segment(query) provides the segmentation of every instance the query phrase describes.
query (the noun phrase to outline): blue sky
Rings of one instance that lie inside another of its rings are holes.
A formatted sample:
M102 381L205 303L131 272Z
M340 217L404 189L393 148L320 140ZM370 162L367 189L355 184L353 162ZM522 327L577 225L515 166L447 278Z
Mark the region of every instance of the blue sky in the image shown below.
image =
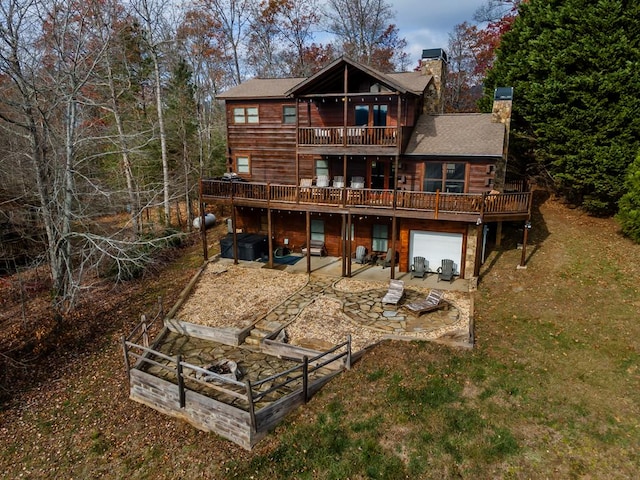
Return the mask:
M447 49L449 33L453 31L454 26L465 21L473 23L473 15L477 8L487 3L487 0L390 0L389 2L396 13L395 21L399 29L400 37L406 39L408 43L407 52L410 56L410 64L417 63L423 49L432 48L442 48Z

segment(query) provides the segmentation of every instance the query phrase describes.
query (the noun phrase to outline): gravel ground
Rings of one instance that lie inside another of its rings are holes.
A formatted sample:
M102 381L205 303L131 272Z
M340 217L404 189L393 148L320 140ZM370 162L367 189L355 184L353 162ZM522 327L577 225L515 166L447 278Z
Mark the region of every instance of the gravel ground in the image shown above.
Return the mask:
M307 284L307 275L289 273L276 270L210 263L205 269L194 290L178 313L177 318L183 321L213 327L228 327L243 328L253 323ZM387 337L388 333L361 326L349 318L342 310L342 305L337 299L319 294L286 329L291 344L299 344L310 338L326 342L327 346L344 342L349 334L352 338L352 348L356 351ZM454 326L426 332L407 332L406 337L426 340L438 338L454 330L469 329L469 298L467 293L447 291L444 297L460 311L460 321ZM338 291L354 293L387 288L386 282L370 282L344 278L337 280L333 287ZM427 294L430 288L409 287Z

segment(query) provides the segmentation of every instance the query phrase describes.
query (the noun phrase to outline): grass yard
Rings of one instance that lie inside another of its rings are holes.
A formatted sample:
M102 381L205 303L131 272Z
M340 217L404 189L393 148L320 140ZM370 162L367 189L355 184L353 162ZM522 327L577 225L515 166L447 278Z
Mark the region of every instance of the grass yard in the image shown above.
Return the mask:
M640 247L620 237L614 221L592 218L549 199L535 212L528 250L528 269L516 270L522 251L514 249L522 234L508 231L502 249L491 253L484 266L476 303L476 347L472 352L429 343L389 342L371 351L348 372L329 384L303 409L296 411L251 453L128 400L116 328L100 347L80 353L80 361L53 370L52 378L19 395L0 414L0 469L7 478L194 478L315 479L572 478L639 478L640 468ZM159 275L176 278L176 265Z

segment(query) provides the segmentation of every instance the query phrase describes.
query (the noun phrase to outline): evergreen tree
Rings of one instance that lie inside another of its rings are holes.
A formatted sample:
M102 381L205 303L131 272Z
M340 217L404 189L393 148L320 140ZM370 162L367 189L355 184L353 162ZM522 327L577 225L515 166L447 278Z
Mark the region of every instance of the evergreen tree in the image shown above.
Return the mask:
M496 60L485 81L486 95L483 106L488 106L494 87L501 86L514 86L513 136L512 151L530 173L547 175L566 198L595 215L610 215L616 211L618 201L624 193L625 174L640 145L640 79L638 75L640 26L640 3L623 0L531 0L520 5L520 12L511 30L502 37Z
M619 205L619 211L617 218L620 223L623 233L638 243L640 243L640 153L629 167L626 185L626 192L621 199Z

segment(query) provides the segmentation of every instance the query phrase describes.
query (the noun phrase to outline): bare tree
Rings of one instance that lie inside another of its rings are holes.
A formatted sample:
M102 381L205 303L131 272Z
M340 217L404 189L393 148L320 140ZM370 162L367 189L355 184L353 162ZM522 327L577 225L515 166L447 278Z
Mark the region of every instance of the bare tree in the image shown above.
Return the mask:
M309 76L315 69L315 64L308 65L313 56L308 54L313 47L314 29L319 29L320 15L317 0L264 0L252 11L251 32L251 41L252 45L249 60L257 70L274 76L280 74L295 76Z
M247 29L253 0L194 0L193 10L198 10L210 15L214 19L217 30L218 44L224 49L224 58L228 60L226 66L233 85L239 84L243 79L242 59L244 44L248 34Z
M328 31L336 36L343 52L351 58L385 71L396 69L406 64L406 56L402 52L407 42L399 37L397 28L392 22L395 16L390 4L383 0L328 0L325 12L325 20Z
M171 194L170 171L167 150L167 137L164 120L163 89L161 66L162 47L173 41L173 38L169 36L169 24L163 16L165 11L172 11L168 0L133 0L132 5L144 28L147 45L153 64L155 91L156 109L161 151L163 178L163 190L164 220L167 224L171 224L171 212L170 208Z

